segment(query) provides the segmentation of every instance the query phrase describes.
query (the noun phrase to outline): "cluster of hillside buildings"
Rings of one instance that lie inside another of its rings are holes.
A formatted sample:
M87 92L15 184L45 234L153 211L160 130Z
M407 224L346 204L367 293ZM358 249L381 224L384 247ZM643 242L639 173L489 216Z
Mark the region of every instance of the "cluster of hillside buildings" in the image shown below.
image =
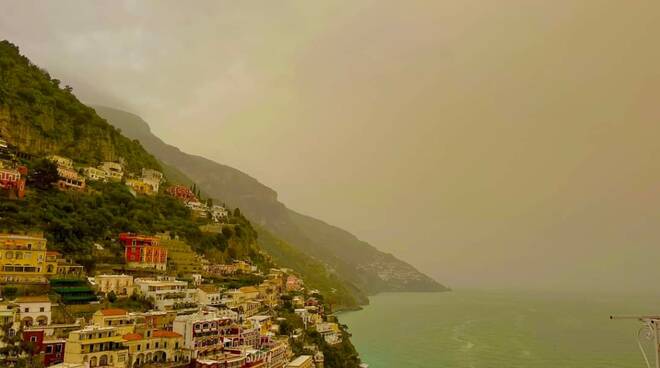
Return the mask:
M228 290L205 282L202 273L186 280L160 274L166 269L168 250L157 238L126 233L119 235L119 242L124 246L126 261L139 275L129 273L86 275L82 267L66 261L60 254L47 250L46 239L38 235L14 234L0 234L0 283L7 285L35 286L42 294L9 298L0 302L0 324L7 327L0 330L0 361L12 361L8 347L13 339L31 343L34 349L30 354L43 365L60 368L107 367L132 368L156 364L168 367L214 368L266 368L323 367L324 355L314 346L310 347L308 355L293 357L289 340L300 338L302 330L284 336L279 333L283 318L278 318L275 309L282 304L282 296L287 295L307 328L315 328L328 344L336 344L342 341L342 331L332 317L326 315L323 306L315 296L317 291L306 292L303 281L287 269L270 269L266 275L244 261L232 263L236 270L261 276L259 284ZM147 311L105 307L98 300L111 294L120 299L137 297L150 302L153 308ZM68 302L98 309L88 318L63 318L71 307ZM90 299L78 293L86 287L99 297ZM145 275L144 271L152 271L153 275Z
M86 180L97 181L123 181L130 189L134 195L154 195L159 193L161 184L165 181L162 173L156 170L143 168L139 176L125 174L123 164L119 162L103 162L97 167L90 166L75 168L73 160L62 156L52 155L47 158L57 165L60 178L58 182L58 188L65 190L84 190ZM192 212L194 216L203 217L209 217L213 222L218 223L222 222L228 218L230 212L223 206L210 204L202 202L190 188L182 185L173 185L166 188L166 193L182 201Z
M192 251L188 244L166 234L151 236L129 233L119 233L116 240L123 248L122 272L104 272L88 276L84 268L58 252L49 249L42 233L0 233L0 287L3 293L0 300L0 366L11 366L27 356L37 366L64 368L112 367L127 368L152 366L202 368L323 368L324 354L314 345L305 347L306 355L293 357L290 339L301 339L302 329L281 336L279 327L286 320L276 312L286 294L306 328L315 328L329 345L342 342L342 332L332 316L327 316L322 306L315 297L316 291L306 291L302 280L287 269L272 269L265 275L247 260L235 260L228 264L211 262ZM211 231L221 230L230 214L226 207L202 202L190 187L175 185L162 189L163 173L143 168L139 176L126 173L122 162L102 162L97 166L79 166L70 158L52 155L47 158L56 165L59 178L56 184L61 191L87 191L88 181L112 181L125 183L134 195L154 195L161 191L177 199L190 208L193 215L212 219ZM20 165L15 153L0 138L0 194L19 199L25 197L28 168ZM259 283L234 289L225 289L205 280L228 277L240 277L247 274L258 276ZM111 307L123 299L123 307ZM73 313L82 307L86 313ZM187 278L175 277L184 274Z
M0 193L10 198L22 199L25 195L26 182L26 178L28 171L27 167L19 164L16 160L15 154L9 147L6 141L0 139Z
M164 175L157 170L142 168L140 174L126 173L122 162L108 161L102 162L95 166L76 165L73 159L57 155L51 155L46 158L57 166L58 179L56 185L61 190L86 191L88 181L123 182L134 195L154 195L158 194L164 181ZM0 194L10 198L21 199L25 196L28 168L20 164L17 158L18 151L11 149L5 140L0 139ZM166 188L164 192L178 199L188 207L196 217L208 217L215 223L225 222L229 216L229 212L224 206L211 204L200 200L196 194L188 187L181 185L171 185Z

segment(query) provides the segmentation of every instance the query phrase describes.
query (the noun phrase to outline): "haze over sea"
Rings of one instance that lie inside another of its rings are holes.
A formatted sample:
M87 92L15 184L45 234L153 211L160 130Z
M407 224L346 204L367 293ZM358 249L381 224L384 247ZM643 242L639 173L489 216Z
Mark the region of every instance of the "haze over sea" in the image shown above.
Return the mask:
M645 366L635 339L640 323L633 320L609 320L610 314L660 314L660 296L596 295L503 291L454 291L445 293L385 293L370 298L371 304L361 311L343 313L340 317L341 322L348 325L353 341L365 362L372 368L419 367L482 368L597 368L601 367L640 368Z

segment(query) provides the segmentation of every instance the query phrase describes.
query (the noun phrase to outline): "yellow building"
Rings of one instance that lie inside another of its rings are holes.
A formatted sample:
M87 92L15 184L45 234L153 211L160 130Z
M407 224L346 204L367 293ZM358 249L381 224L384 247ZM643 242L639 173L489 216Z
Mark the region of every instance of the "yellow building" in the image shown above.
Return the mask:
M133 189L137 194L153 195L157 193L154 189L153 185L144 181L140 179L126 179L126 185Z
M128 347L129 351L129 361L131 366L135 367L152 363L177 363L189 361L190 351L183 348L184 343L183 336L178 333L170 331L153 329L148 329L123 335L124 345Z
M124 345L124 340L119 332L119 328L111 327L90 326L83 329L71 332L67 341L64 358L64 363L69 364L84 364L91 367L102 366L109 366L117 368L126 368L128 363L128 349Z
M97 286L98 291L108 294L109 292L114 292L116 296L123 297L128 297L132 295L134 291L133 276L122 274L114 274L108 275L104 274L95 276L94 282Z
M48 251L46 245L47 240L40 234L32 234L28 235L0 233L0 283L47 283L47 277L55 276L60 277L79 277L84 276L84 268L61 257L60 252Z
M48 269L47 258L46 239L39 235L30 235L8 234L4 233L0 235L0 282L9 283L47 283L46 277Z
M301 355L286 365L286 368L314 368L313 357L308 355Z
M114 327L118 329L118 333L121 335L127 334L133 332L137 318L133 315L129 314L126 310L115 308L105 309L99 310L92 315L92 323L97 326L104 327Z

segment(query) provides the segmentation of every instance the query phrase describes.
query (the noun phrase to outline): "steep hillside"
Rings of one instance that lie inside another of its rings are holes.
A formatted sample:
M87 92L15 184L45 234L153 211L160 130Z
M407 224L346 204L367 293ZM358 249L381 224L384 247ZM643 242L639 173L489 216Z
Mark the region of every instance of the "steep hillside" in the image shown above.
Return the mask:
M198 156L188 154L173 146L167 144L152 134L147 123L137 116L123 111L96 105L95 110L130 138L138 140L161 161L176 168L193 180L210 196L225 201L231 205L240 207L247 216L261 228L306 254L326 263L328 268L346 283L354 286L354 294L361 299L366 294L388 291L441 291L447 289L406 263L380 251L345 231L310 217L296 213L278 201L276 192L260 183L255 179L235 169Z
M24 201L16 203L0 203L0 230L43 230L54 247L75 255L78 260L93 268L93 244L112 238L120 231L137 231L149 233L171 231L189 241L195 251L204 253L214 261L221 262L236 259L250 258L257 263L264 261L252 225L241 214L232 216L233 225L245 230L227 240L223 235L204 234L196 227L201 224L186 220L191 215L189 210L164 195L156 199L131 196L125 186L118 184L89 183L95 194L91 196L53 191L33 190ZM76 162L94 165L103 160L123 160L129 172L137 172L143 167L161 169L169 181L189 185L195 182L179 166L163 164L145 150L140 143L128 138L76 98L69 87L59 88L59 82L20 54L17 47L3 40L0 44L0 136L21 151L35 156L35 162L26 162L31 168L43 155L58 154L73 158ZM309 276L310 286L335 295L338 306L354 307L358 301L344 285L325 271L320 263L301 254L291 258L315 273ZM235 171L236 182L229 186L249 191L256 181ZM133 137L140 128L149 131L148 126L133 125L125 129ZM270 249L277 249L280 243L274 241L269 243ZM215 198L222 199L226 196L214 194ZM291 254L279 250L276 254ZM232 191L227 197L238 195Z
M128 171L136 172L143 167L156 168L160 167L156 159L144 150L140 144L123 136L90 108L79 102L69 86L61 87L59 80L51 78L47 72L39 68L19 53L18 47L6 41L0 41L0 136L23 152L39 155L44 154L58 154L74 158L80 163L95 164L101 161L113 161L124 159Z

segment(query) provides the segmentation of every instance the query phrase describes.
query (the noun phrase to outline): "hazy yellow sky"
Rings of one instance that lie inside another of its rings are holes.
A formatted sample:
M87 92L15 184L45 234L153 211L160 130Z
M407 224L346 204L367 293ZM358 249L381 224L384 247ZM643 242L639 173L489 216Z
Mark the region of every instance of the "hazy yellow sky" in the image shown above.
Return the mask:
M0 37L16 42L31 59L73 87L85 101L123 108L141 115L164 141L243 170L279 192L281 200L291 208L345 228L383 250L391 252L453 287L504 287L660 290L658 259L660 249L660 1L576 0L298 1L61 1L41 2L0 0Z

